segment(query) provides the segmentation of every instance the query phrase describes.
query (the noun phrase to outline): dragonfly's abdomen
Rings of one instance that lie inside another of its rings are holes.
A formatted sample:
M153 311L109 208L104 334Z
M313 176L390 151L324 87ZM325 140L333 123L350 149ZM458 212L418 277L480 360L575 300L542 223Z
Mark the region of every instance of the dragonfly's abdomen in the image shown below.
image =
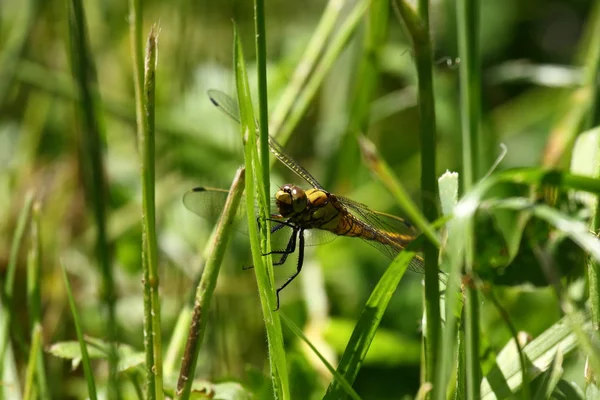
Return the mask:
M412 241L413 237L411 236L398 233L378 230L373 228L349 213L344 213L337 226L334 231L337 235L353 237L358 237L365 240L374 241L399 249L403 249L406 245Z

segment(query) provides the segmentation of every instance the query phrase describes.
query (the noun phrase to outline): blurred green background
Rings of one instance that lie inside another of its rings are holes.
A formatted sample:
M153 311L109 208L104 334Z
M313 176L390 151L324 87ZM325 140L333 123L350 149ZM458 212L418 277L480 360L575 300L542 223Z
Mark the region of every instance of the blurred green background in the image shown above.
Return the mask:
M105 320L100 310L99 274L94 256L94 228L86 206L78 149L77 93L68 62L68 34L65 2L28 1L0 3L0 48L4 62L0 64L0 275L4 275L19 210L29 190L41 201L44 344L75 338L58 262L67 264L87 335L103 337ZM232 18L239 24L252 84L255 88L253 5L251 1L179 1L167 2L145 1L145 32L157 21L160 27L157 75L157 219L164 342L169 341L179 310L192 298L203 262L202 251L214 225L186 210L180 199L191 187L204 185L227 188L243 159L237 126L211 104L206 93L211 88L234 94L232 63ZM592 13L590 0L483 1L482 5L483 131L497 145L481 149L485 163L490 166L500 153L500 142L509 148L500 168L538 165L550 130L563 113L570 91L581 79L578 56L586 42L586 23ZM127 1L84 1L90 40L97 69L105 138L105 158L110 197L108 228L114 258L121 340L142 350L141 219L139 163L136 140L133 85ZM369 294L390 261L360 240L341 238L329 244L308 249L301 276L282 293L282 308L334 361L342 351ZM391 196L362 163L355 144L341 145L343 136L359 133L348 127L352 95L362 83L357 69L363 50L362 26L332 69L313 103L285 148L328 189L387 212L399 213ZM253 271L242 271L248 260L248 238L238 234L230 243L209 315L209 329L199 361L198 376L212 382L235 380L268 398L269 389L266 341ZM387 39L374 54L380 75L367 134L418 202L419 147L414 63L403 27L391 11ZM419 384L422 277L408 273L394 296L354 387L366 399L386 399L415 394ZM439 175L447 169L460 171L461 157L456 58L455 1L431 1L434 46ZM319 20L326 1L266 1L269 101L273 107L287 84ZM525 291L509 288L500 294L517 328L535 336L556 321L560 314L554 295L547 289ZM321 365L288 331L287 343L294 399L320 398L331 377ZM80 370L70 371L69 363L48 355L46 361L53 398L81 397L85 390ZM494 309L483 303L483 329L491 355L508 341L510 333ZM21 254L15 287L19 321L27 331L25 251ZM304 184L278 164L272 174L272 189L286 182ZM277 270L276 282L283 282L295 267L292 262ZM24 367L28 355L15 346L17 364ZM581 360L572 356L566 366L581 372ZM105 374L104 364L97 363L97 376Z

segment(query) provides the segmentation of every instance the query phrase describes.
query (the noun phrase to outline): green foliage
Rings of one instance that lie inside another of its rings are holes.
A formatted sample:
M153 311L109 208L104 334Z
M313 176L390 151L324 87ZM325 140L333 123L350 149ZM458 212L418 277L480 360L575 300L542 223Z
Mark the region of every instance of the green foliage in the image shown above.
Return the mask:
M482 398L593 398L598 394L594 371L600 371L600 352L595 341L600 324L598 66L600 64L600 8L592 2L555 1L538 7L519 1L4 2L0 4L0 398L161 398L164 395L199 399L389 399L432 392L438 398L480 393ZM306 184L275 158L268 159L268 133L323 184L328 191L411 220L422 234L392 262L359 238L337 238L332 244L306 248L304 271L281 294L277 312L274 290L296 269L296 258L273 268L270 258L261 256L273 243L265 227L270 197L283 183ZM199 218L184 207L182 196L195 186L227 188L243 163L247 169L243 212L213 220ZM441 292L428 279L426 295L419 275L406 270L414 254L424 254L429 267L438 263L443 271ZM222 115L205 95L210 88L232 95L240 101L241 128ZM144 63L143 47L153 22L160 22L156 52ZM195 354L194 375L182 377L182 355ZM243 213L246 236L229 222ZM186 348L190 334L199 333L197 349ZM178 380L186 381L189 392L177 392Z

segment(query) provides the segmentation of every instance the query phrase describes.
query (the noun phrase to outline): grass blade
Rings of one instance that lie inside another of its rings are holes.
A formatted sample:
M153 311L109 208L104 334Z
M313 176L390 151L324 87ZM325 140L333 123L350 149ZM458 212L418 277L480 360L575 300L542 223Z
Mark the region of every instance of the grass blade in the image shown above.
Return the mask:
M104 143L104 128L100 117L97 112L100 101L99 96L93 93L92 87L97 81L96 72L88 39L83 6L81 0L68 0L69 7L68 14L71 63L71 69L78 86L82 106L79 110L82 122L81 135L80 163L84 172L84 180L88 202L92 212L96 229L96 255L102 276L102 288L103 300L108 312L107 335L109 342L115 343L118 331L115 307L116 300L115 296L111 249L108 243L106 228L107 214L107 198L108 186L105 179L105 170L102 151ZM118 355L115 346L112 344L109 357L109 390L111 398L120 398L120 391L117 376Z
M264 222L269 214L269 206L263 192L264 182L261 182L264 175L261 168L268 168L268 165L261 165L256 146L256 127L246 69L241 42L234 24L234 58L236 78L237 97L240 111L242 140L245 148L246 178L246 206L252 256L266 328L269 350L271 373L276 399L289 399L289 385L281 325L278 313L274 311L275 307L273 303L273 275L271 257L263 257L259 241L259 234L255 216L253 212L257 187L258 191L259 218ZM265 229L261 231L263 244L267 240Z
M88 394L91 400L97 400L96 387L86 343L83 334L75 300L73 296L66 269L65 264L61 262L61 266L68 300L76 331L77 336L81 351L83 368L88 390Z
M37 322L33 328L29 359L27 367L26 377L23 400L35 399L42 396L35 392L41 389L35 385L35 379L38 368L37 364L40 358L39 356L42 349L41 342L41 326Z
M33 206L31 229L31 242L28 256L27 269L27 301L30 323L31 327L40 326L41 331L41 311L42 307L41 292L40 288L41 284L41 270L42 266L41 261L42 257L41 254L42 246L40 234L40 203L36 202ZM37 390L37 397L43 399L49 399L49 392L46 377L46 372L44 362L43 346L38 343L37 350L36 370ZM33 343L30 351L33 351ZM37 333L34 328L34 335Z
M14 278L19 254L24 235L29 219L33 202L33 193L28 193L25 198L24 205L20 212L16 228L11 245L10 253L4 285L2 285L3 291L0 319L0 380L5 380L4 373L4 369L5 363L12 363L12 357L7 361L10 338L10 330L12 315L12 303L14 287Z
M177 385L177 396L181 399L189 399L199 353L204 336L208 320L207 316L213 294L231 231L232 226L243 192L245 184L244 168L238 170L231 186L222 215L219 220L213 242L209 244L210 248L200 283L197 288L191 322L189 326L189 332Z
M383 315L396 288L404 274L410 262L416 253L407 249L401 252L390 265L371 294L359 319L337 368L338 373L343 376L348 383L352 384L356 377L376 332ZM325 399L338 399L343 397L345 393L342 385L335 379L328 387Z
M321 361L342 387L346 394L351 398L355 400L360 400L360 396L356 392L340 373L338 373L335 369L318 350L310 341L304 334L301 329L294 324L293 321L288 318L282 313L280 316L285 325L297 336L309 346L309 347L314 353Z
M420 0L418 4L418 14L408 2L403 0L398 0L393 3L400 19L404 22L410 35L414 50L418 81L421 157L421 195L423 212L428 221L435 221L438 217L438 209L437 202L438 194L436 170L436 119L434 99L432 46L429 29L429 2ZM426 351L426 370L425 379L429 382L435 382L436 369L438 365L438 351L441 351L440 343L441 321L439 298L438 262L439 252L438 248L432 242L425 242L423 252L425 267L425 311L427 323L425 335L427 340ZM440 386L434 385L433 396L443 391Z
M152 347L152 363L147 366L147 375L153 375L148 382L154 381L154 395L156 399L163 399L163 373L161 327L161 312L158 282L158 276L157 243L155 221L155 118L155 72L157 60L157 52L158 28L155 24L149 33L147 42L144 73L144 96L143 103L145 112L142 135L138 137L140 152L140 165L142 185L142 220L143 242L142 256L144 269L145 329L152 328L146 331L145 337L152 335L151 342L146 343L147 360L150 354L147 347Z

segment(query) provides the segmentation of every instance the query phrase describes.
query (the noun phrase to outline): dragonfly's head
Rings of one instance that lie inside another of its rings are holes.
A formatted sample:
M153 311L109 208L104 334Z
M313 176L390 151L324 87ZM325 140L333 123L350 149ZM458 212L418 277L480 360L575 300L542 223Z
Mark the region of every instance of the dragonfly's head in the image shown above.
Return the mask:
M308 202L305 191L298 187L290 184L286 184L280 188L275 195L276 205L281 215L286 218L298 213L302 212L306 209Z

